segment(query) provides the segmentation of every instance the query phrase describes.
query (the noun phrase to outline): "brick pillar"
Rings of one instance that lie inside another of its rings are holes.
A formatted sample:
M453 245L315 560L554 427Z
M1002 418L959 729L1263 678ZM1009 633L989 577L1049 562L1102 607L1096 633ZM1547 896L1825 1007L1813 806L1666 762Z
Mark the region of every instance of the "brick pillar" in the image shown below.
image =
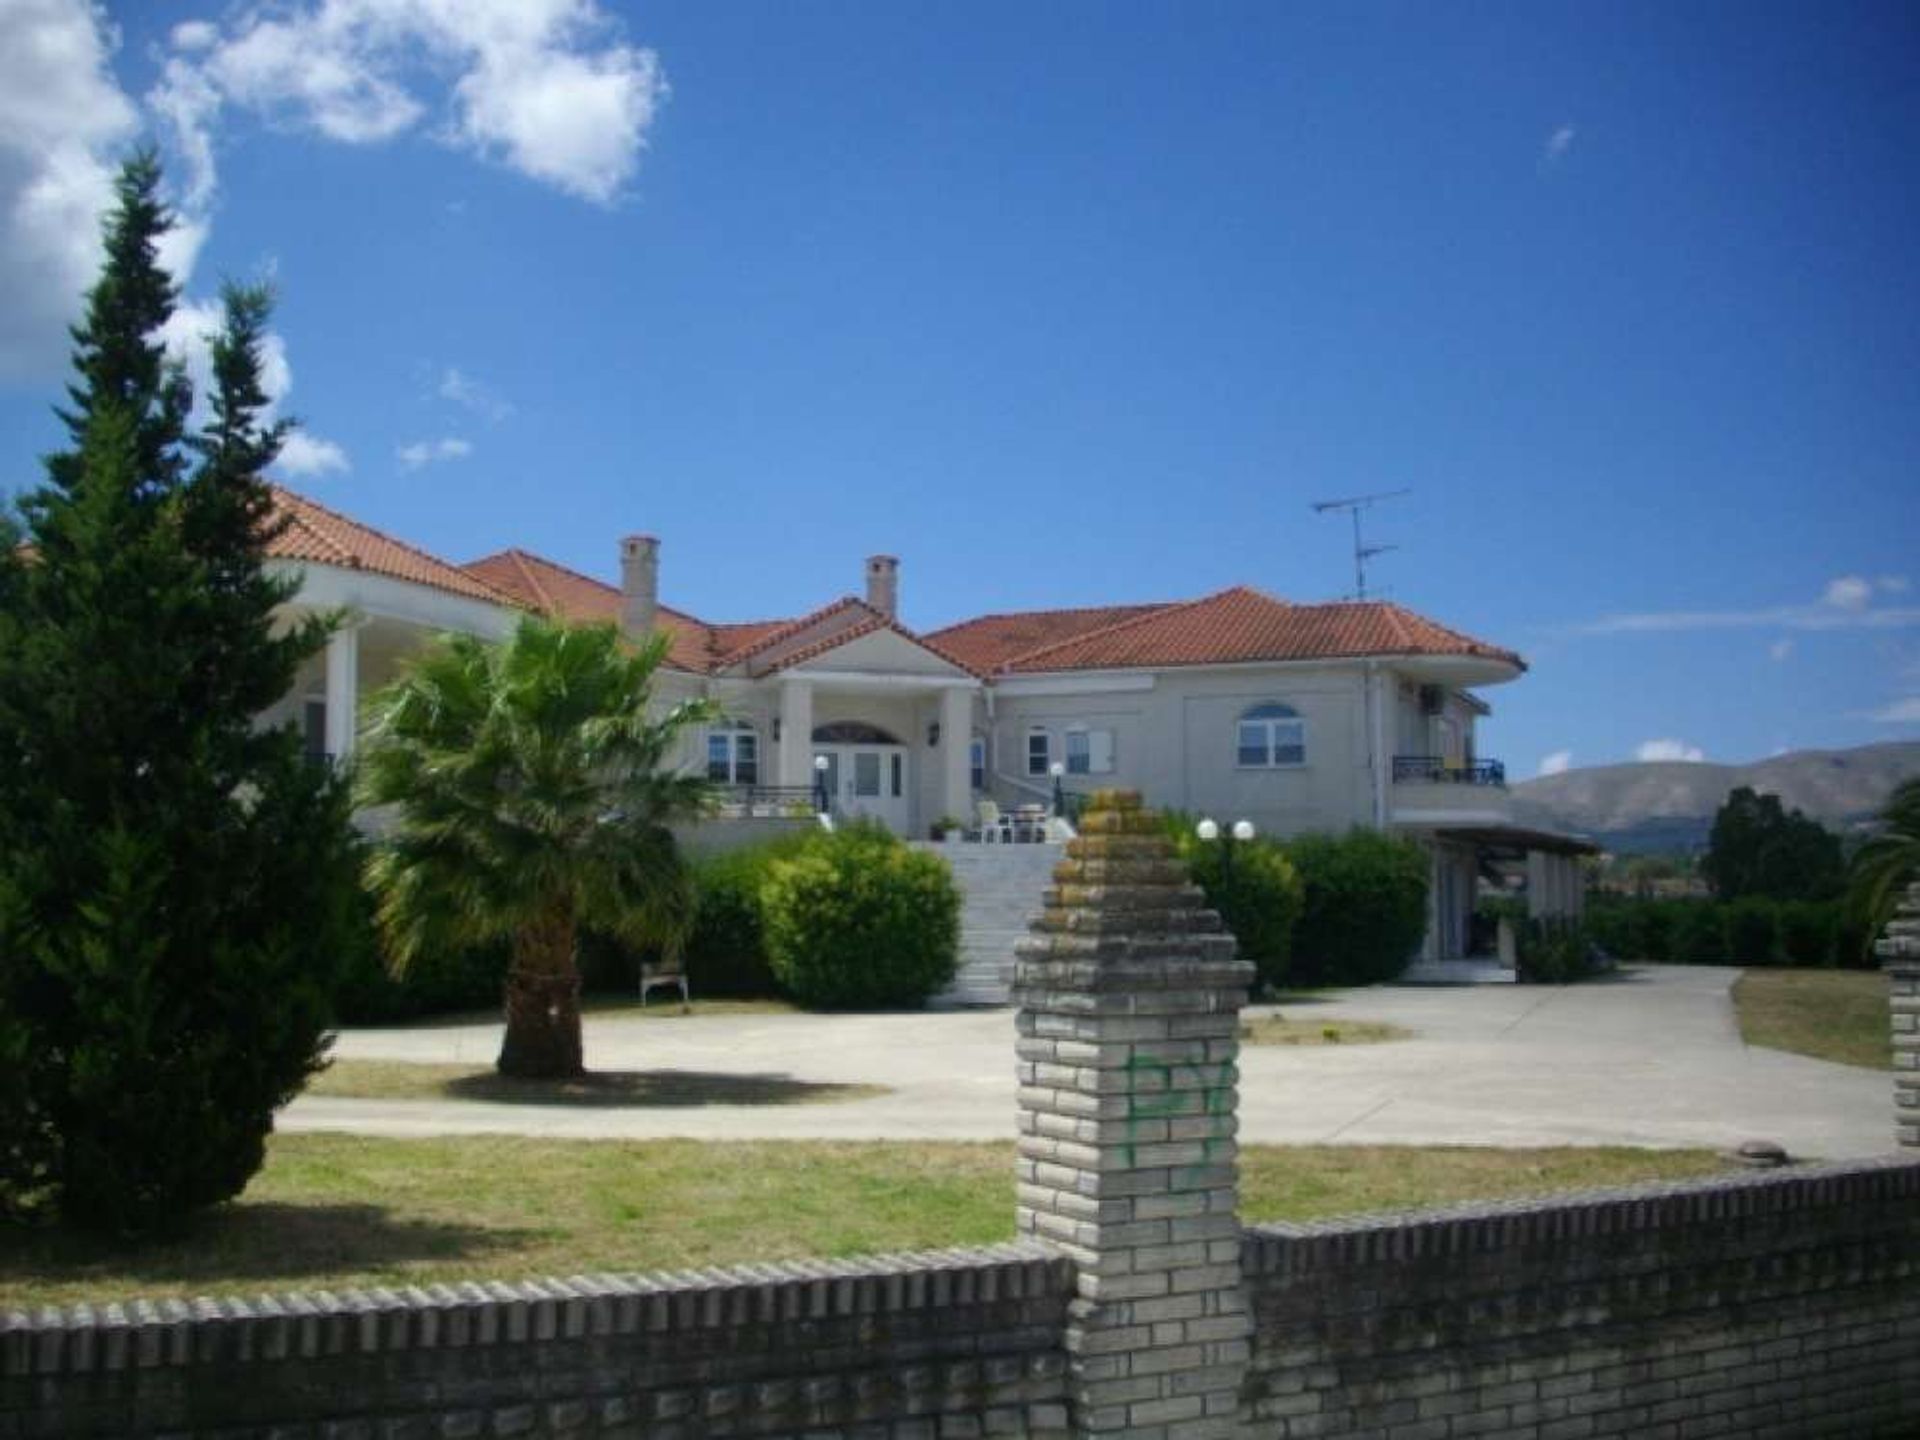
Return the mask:
M1234 1434L1250 1348L1250 1318L1241 1283L1236 1164L1238 1017L1254 973L1173 854L1157 819L1133 792L1095 793L1030 937L1018 943L1015 989L1019 1066L1018 1227L1023 1237L1050 1244L1076 1261L1077 1286L1067 1333L1074 1432L1086 1436L1198 1437Z
M1893 1053L1896 1139L1901 1146L1920 1148L1920 883L1909 887L1876 947L1889 979Z

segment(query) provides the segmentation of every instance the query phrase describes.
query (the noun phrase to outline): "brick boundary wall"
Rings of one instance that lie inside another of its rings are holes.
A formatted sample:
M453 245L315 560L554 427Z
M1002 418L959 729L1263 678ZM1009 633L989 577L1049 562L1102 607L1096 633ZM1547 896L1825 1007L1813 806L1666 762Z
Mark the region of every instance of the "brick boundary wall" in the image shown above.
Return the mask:
M1104 794L1020 954L1018 1243L989 1249L636 1276L85 1307L0 1315L0 1440L118 1435L293 1440L785 1436L920 1440L999 1435L1465 1440L1920 1435L1920 1154L1430 1211L1241 1230L1235 1214L1236 1018L1251 972L1167 853L1135 796ZM1892 981L1899 1139L1920 1142L1920 886L1881 942Z
M682 1275L580 1277L523 1283L82 1308L0 1316L0 1438L22 1440L99 1436L271 1436L280 1440L400 1440L404 1437L854 1435L918 1440L987 1434L1068 1435L1062 1338L1071 1267L1028 1245L860 1260L752 1266Z
M1920 1163L1888 1159L1373 1218L1250 1228L1243 1263L1256 1320L1252 1377L1244 1396L1254 1433L1267 1438L1381 1436L1401 1440L1639 1437L1685 1440L1708 1436L1911 1436L1920 1432Z

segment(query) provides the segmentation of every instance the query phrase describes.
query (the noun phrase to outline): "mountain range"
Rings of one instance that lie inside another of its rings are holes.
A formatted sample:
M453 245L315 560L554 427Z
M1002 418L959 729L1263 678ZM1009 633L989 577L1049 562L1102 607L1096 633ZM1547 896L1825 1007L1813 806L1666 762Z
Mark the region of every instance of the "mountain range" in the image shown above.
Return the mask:
M1511 788L1516 821L1586 834L1616 853L1683 853L1704 848L1715 812L1732 789L1743 786L1778 795L1789 809L1799 809L1844 834L1869 822L1898 782L1920 773L1920 742L1890 742L1839 750L1794 751L1747 765L1674 762L1648 762L1575 769L1514 784Z

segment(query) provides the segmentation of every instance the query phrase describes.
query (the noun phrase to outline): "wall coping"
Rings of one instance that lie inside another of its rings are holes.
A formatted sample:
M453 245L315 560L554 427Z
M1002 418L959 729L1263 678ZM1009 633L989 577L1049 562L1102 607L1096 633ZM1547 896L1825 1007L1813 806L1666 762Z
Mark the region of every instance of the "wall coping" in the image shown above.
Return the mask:
M1840 1162L1789 1165L1775 1170L1634 1185L1303 1222L1271 1222L1246 1227L1243 1232L1243 1270L1247 1277L1498 1250L1579 1238L1633 1234L1811 1210L1900 1201L1920 1202L1920 1159L1898 1155Z
M798 1260L651 1274L611 1274L361 1290L291 1292L242 1298L148 1299L0 1312L0 1378L532 1343L920 1311L1056 1294L1065 1300L1073 1287L1071 1262L1032 1241L1002 1245L829 1260Z

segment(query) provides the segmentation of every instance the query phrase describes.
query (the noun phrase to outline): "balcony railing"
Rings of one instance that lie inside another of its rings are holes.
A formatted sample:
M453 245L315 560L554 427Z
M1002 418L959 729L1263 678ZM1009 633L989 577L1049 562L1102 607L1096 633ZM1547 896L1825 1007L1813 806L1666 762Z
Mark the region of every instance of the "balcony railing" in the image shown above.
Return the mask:
M1444 757L1428 756L1395 756L1393 762L1393 778L1395 782L1414 782L1504 787L1506 780L1503 761L1486 760L1465 764L1451 764Z
M818 787L798 786L718 786L719 813L726 818L809 818L820 809L820 791Z

